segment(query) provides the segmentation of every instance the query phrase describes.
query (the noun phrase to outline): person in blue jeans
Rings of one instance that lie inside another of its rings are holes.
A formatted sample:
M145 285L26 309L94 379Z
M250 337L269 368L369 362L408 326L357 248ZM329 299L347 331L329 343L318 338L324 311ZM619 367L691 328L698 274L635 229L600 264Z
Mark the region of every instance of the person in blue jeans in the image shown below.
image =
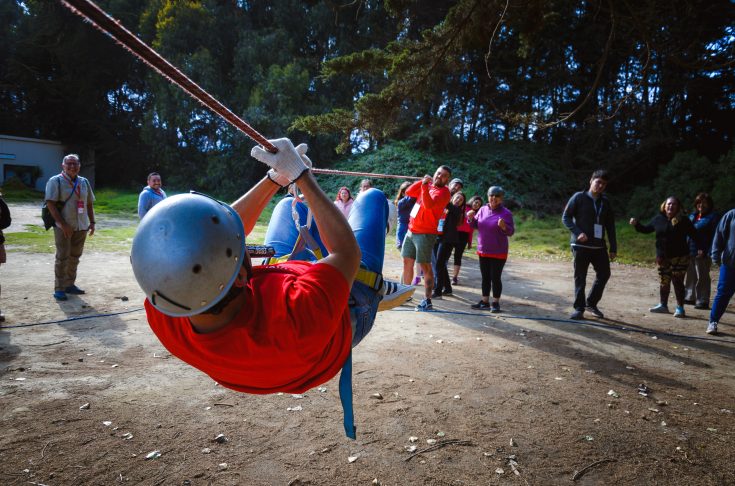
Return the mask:
M711 257L713 262L720 265L719 279L716 293L710 313L710 321L706 330L707 334L717 334L719 321L726 309L730 300L735 293L735 209L731 209L723 216L716 230L711 249Z

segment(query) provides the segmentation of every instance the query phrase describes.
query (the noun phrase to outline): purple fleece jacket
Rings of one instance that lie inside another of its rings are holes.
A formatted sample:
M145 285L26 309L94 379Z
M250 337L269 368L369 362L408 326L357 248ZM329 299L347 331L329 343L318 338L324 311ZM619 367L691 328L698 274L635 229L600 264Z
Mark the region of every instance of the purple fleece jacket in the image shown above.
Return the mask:
M514 235L514 223L512 213L502 205L494 212L487 203L480 208L472 221L470 221L470 225L478 230L478 240L477 251L481 254L507 254L509 246L508 241L508 237ZM502 231L498 225L498 219L503 219L507 226L506 232Z

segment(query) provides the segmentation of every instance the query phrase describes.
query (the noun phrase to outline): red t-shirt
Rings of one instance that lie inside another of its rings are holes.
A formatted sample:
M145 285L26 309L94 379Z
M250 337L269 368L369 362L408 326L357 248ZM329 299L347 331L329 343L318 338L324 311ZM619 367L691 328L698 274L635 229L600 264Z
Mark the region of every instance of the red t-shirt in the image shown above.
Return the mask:
M185 362L207 374L223 386L246 393L263 394L279 392L300 393L330 380L342 367L351 349L351 327L348 304L350 288L342 274L330 265L296 261L273 265L256 267L246 289L246 303L238 314L227 326L208 334L197 334L188 318L171 317L161 313L146 299L145 306L149 323L153 331L169 352Z
M439 234L438 227L438 223L443 214L444 210L451 199L451 195L449 190L446 186L439 188L430 183L424 186L420 180L411 185L406 191L406 195L417 199L416 203L411 213L409 224L409 230L415 234Z

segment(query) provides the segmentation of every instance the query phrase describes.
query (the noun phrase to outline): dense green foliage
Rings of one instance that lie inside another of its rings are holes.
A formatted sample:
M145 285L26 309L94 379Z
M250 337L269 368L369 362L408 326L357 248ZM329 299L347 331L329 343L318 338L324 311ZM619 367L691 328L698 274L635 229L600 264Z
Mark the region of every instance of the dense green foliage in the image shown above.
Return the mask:
M613 171L611 191L620 209L647 208L670 192L687 200L699 190L711 191L721 208L731 205L735 98L735 10L729 0L645 0L633 3L604 0L362 0L358 2L299 1L249 2L238 0L98 0L98 4L267 137L287 136L310 143L310 154L319 166L415 175L432 171L436 162L446 161L481 194L489 183L502 182L518 206L537 211L558 212L571 191L583 187L591 170L603 166ZM49 0L0 1L0 64L0 133L60 140L87 161L94 154L98 185L139 188L150 170L162 171L166 189L199 189L231 200L246 189L266 171L248 156L253 143L56 2ZM329 181L330 191L343 184L355 187L356 180Z

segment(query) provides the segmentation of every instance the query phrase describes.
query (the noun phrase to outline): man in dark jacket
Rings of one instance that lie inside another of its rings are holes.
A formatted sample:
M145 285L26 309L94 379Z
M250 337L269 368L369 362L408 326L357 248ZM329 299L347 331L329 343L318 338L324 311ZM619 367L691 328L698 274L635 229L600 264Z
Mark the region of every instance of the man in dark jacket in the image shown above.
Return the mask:
M607 171L597 170L592 174L589 190L575 193L570 199L563 212L562 222L571 232L570 242L574 260L574 271L575 293L574 310L570 319L583 320L585 309L601 319L605 315L596 307L602 297L605 285L610 276L610 262L616 258L617 248L614 215L610 202L604 194L609 178ZM585 290L588 268L591 263L597 276L589 293L585 299ZM605 237L607 232L610 244L609 253Z

